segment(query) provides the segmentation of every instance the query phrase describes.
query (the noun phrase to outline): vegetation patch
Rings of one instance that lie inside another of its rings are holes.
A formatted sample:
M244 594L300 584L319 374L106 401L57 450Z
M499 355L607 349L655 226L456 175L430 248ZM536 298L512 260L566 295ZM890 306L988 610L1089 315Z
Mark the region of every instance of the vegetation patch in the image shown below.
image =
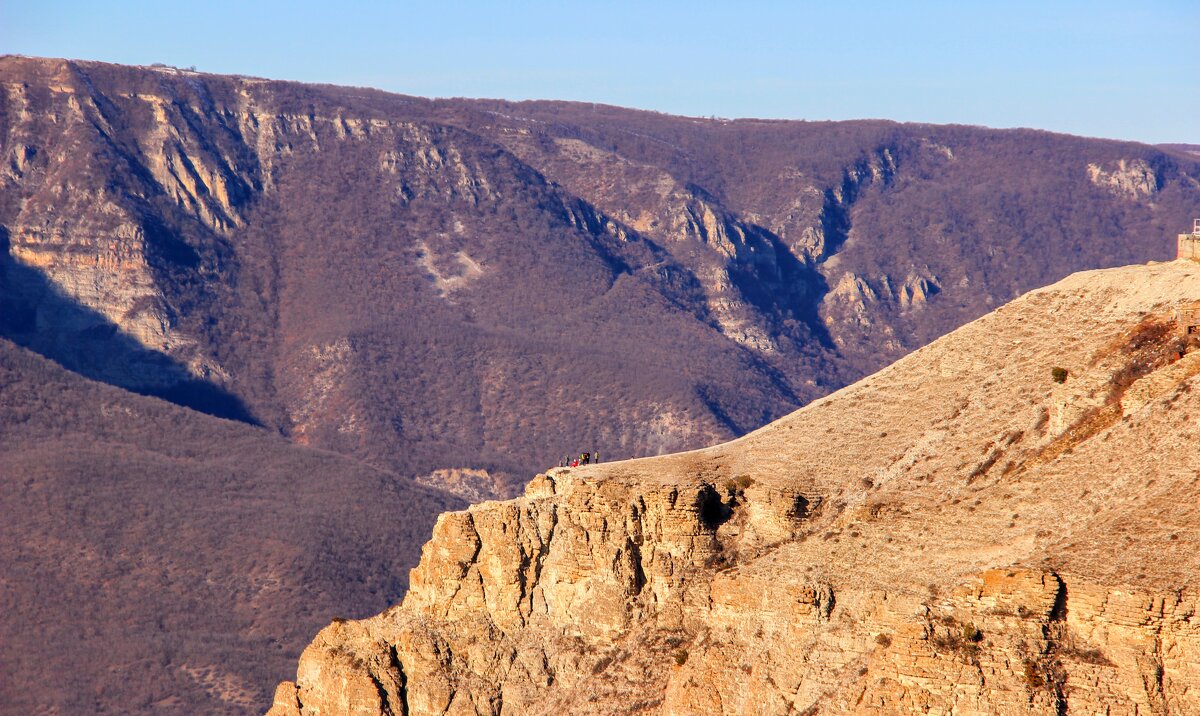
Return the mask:
M1083 648L1073 647L1060 651L1063 656L1080 662L1095 665L1112 667L1116 665L1100 650L1096 648Z
M724 491L731 501L735 502L740 499L744 499L745 491L754 485L755 481L751 476L743 474L724 482L723 487Z
M936 651L954 655L970 663L978 665L981 644L984 639L984 635L974 623L961 623L952 617L946 616L941 619L940 626L931 625L929 641Z
M597 675L606 670L613 662L613 658L611 655L600 658L592 667L592 674Z
M1031 691L1044 690L1060 696L1066 681L1066 673L1060 660L1053 654L1045 654L1039 657L1027 657L1022 660L1023 679L1026 685Z
M1118 345L1118 350L1126 356L1127 360L1110 378L1110 400L1119 400L1124 391L1137 380L1179 359L1186 349L1186 339L1175 334L1174 324L1154 318L1147 318L1132 329Z

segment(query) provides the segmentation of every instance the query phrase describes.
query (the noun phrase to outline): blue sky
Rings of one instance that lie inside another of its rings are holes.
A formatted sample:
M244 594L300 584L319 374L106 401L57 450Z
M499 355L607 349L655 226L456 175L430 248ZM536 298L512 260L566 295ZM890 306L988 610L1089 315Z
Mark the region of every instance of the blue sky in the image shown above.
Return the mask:
M0 0L0 52L142 64L161 62L205 71L365 86L416 95L564 99L599 102L700 116L820 119L876 118L1003 127L1027 126L1077 134L1158 142L1200 142L1200 0L948 2L661 2L423 2L171 2Z

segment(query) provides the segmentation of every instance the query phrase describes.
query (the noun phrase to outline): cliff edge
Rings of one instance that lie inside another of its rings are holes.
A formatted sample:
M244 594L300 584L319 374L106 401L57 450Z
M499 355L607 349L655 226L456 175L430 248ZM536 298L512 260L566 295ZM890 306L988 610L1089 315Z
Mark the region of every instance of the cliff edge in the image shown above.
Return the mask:
M269 714L758 713L1156 714L1200 712L1200 635L1195 620L1200 569L1198 378L1200 358L1174 323L1175 307L1200 297L1200 264L1179 261L1081 273L1024 296L872 375L743 438L704 450L538 475L520 498L441 515L402 604L372 619L332 623L304 651L295 681L280 685Z

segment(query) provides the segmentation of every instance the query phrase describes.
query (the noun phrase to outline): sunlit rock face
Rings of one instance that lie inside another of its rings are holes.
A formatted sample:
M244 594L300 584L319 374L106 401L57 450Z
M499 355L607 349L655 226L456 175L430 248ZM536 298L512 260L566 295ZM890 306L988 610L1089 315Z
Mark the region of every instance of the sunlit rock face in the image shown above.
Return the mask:
M1130 160L1120 159L1103 165L1092 163L1087 168L1089 177L1093 184L1106 189L1120 196L1133 200L1137 200L1151 195L1159 190L1159 181L1155 171L1147 161L1139 159Z
M1196 462L1200 435L1190 415L1200 408L1200 363L1172 320L1174 305L1200 297L1200 263L1181 262L1082 273L1016 300L882 370L739 440L696 452L542 473L518 500L487 503L440 517L403 603L372 619L331 624L304 651L295 680L281 686L270 714L597 713L957 713L1006 714L1084 712L1141 713L1196 711L1200 635L1191 623L1197 600ZM1065 413L1063 402L1080 402L1084 410Z

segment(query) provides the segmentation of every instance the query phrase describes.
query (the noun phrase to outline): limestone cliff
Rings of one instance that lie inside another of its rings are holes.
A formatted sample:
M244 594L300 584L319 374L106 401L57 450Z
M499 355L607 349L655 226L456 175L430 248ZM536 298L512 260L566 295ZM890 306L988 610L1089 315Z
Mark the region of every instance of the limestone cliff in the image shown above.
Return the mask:
M304 651L295 680L279 686L270 715L577 713L1171 714L1200 712L1200 629L1196 628L1200 535L1196 519L1200 362L1170 322L1175 304L1200 297L1200 264L1176 262L1077 274L1048 288L1030 293L877 373L743 438L702 451L539 474L519 500L485 503L440 517L402 604L372 619L332 623Z

